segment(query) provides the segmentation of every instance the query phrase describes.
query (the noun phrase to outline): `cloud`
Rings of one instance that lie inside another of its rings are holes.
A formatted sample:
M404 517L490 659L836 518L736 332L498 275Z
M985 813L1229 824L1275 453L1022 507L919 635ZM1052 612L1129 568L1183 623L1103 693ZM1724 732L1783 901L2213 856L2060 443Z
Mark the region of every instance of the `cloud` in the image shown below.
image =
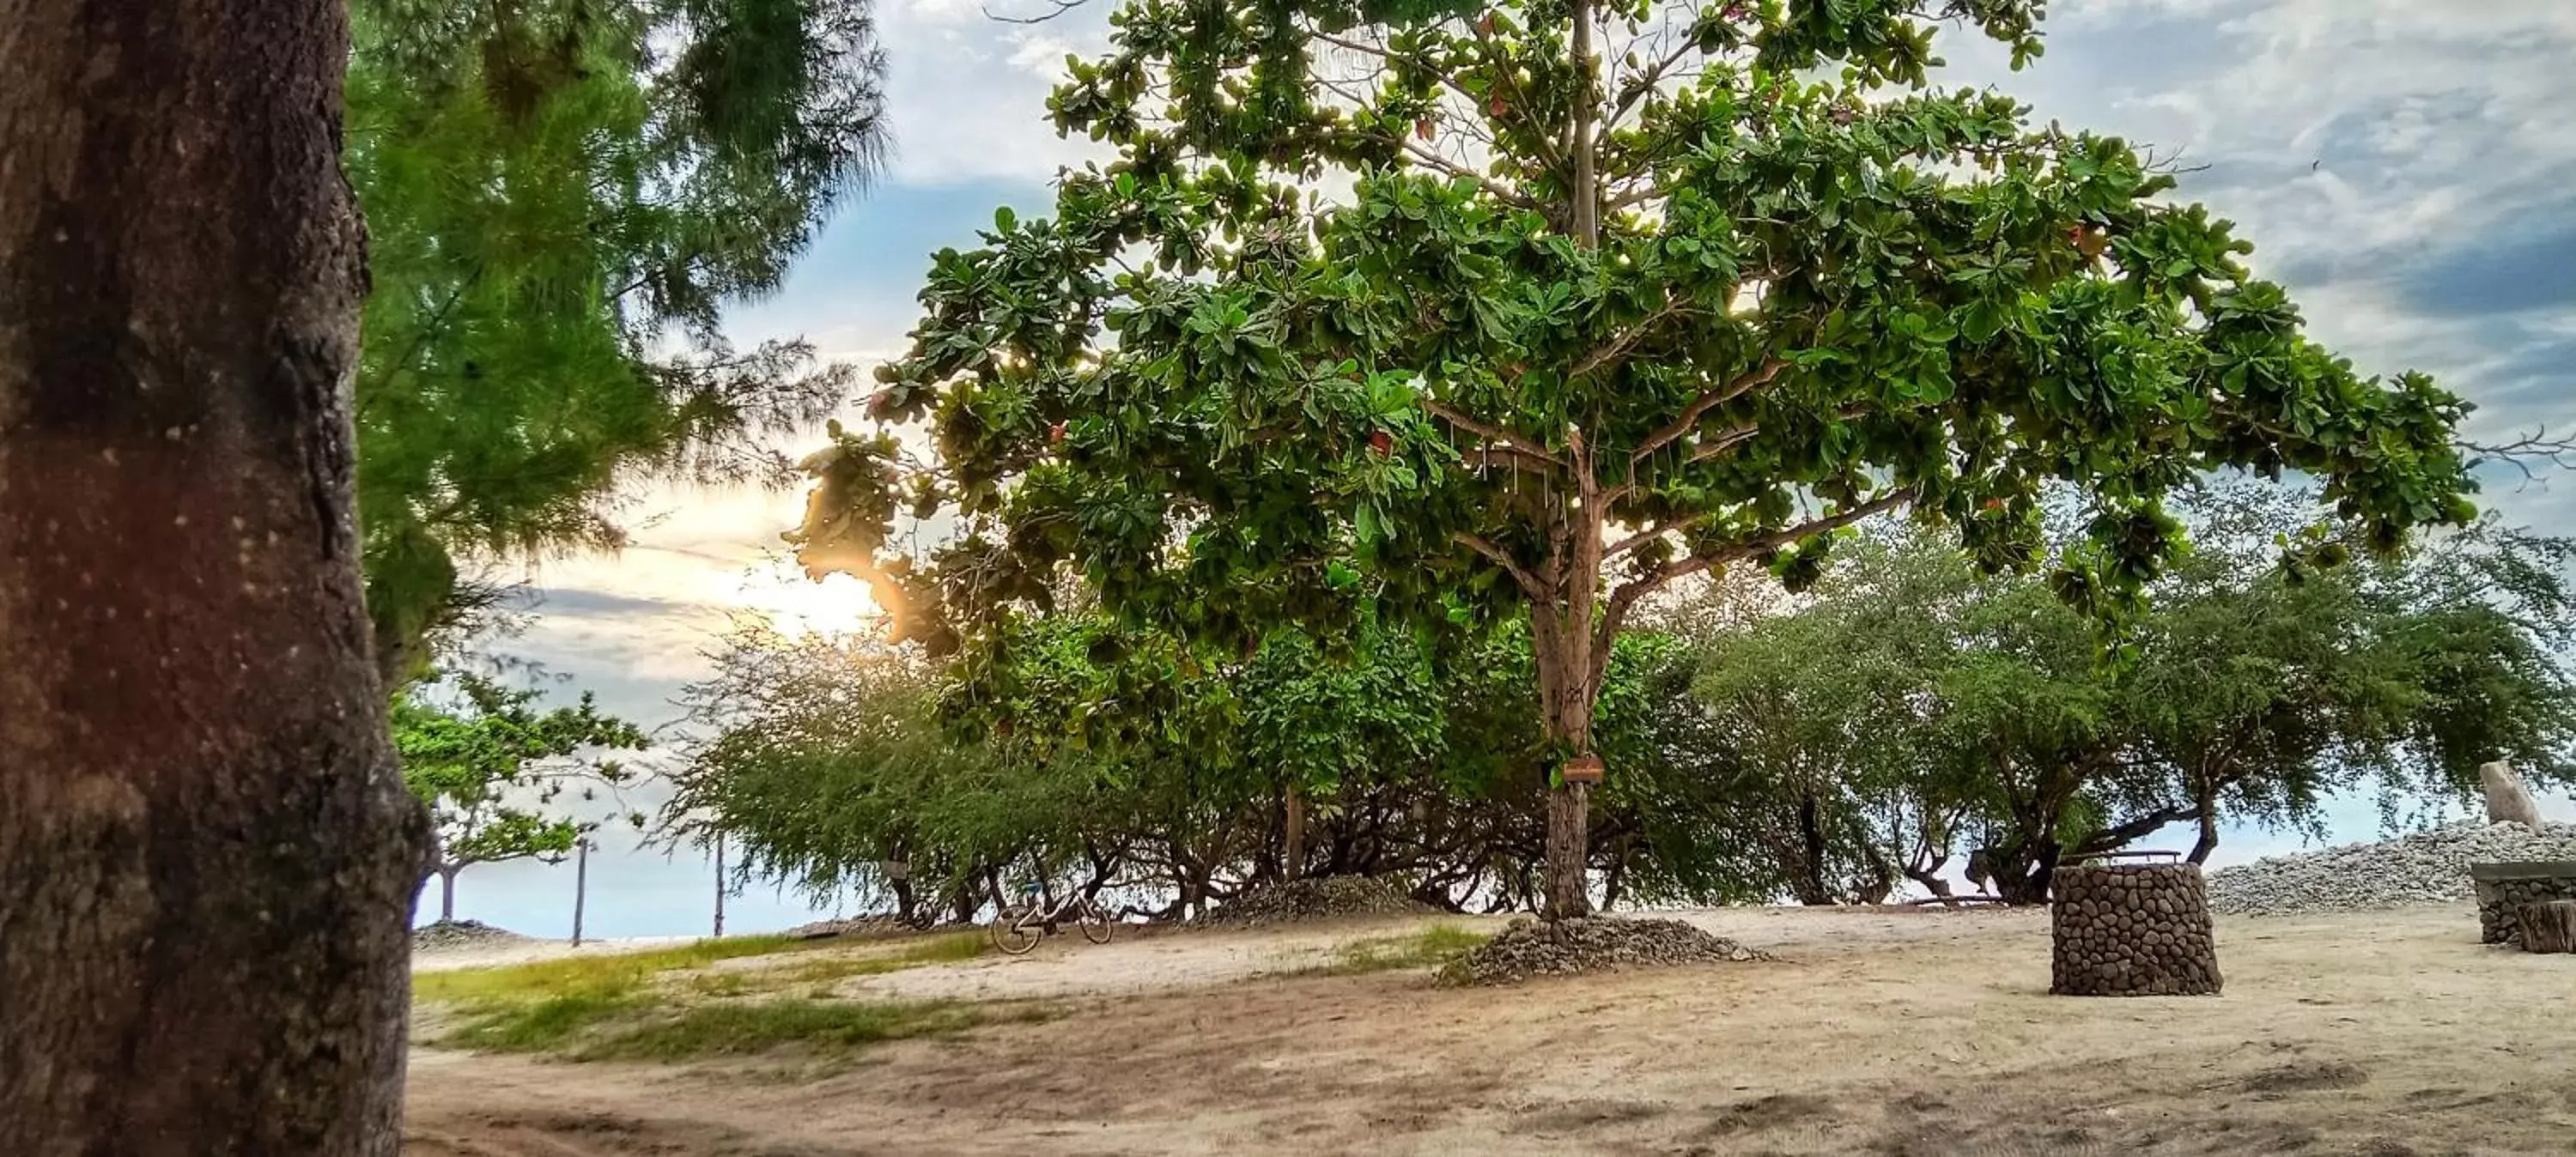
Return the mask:
M880 12L879 29L888 56L887 109L896 139L895 183L936 187L996 179L1045 179L1061 168L1105 156L1103 150L1084 139L1064 140L1047 120L1044 102L1062 75L1065 55L1095 56L1106 52L1110 0L1091 0L1035 27L989 19L978 0L916 0ZM1005 16L1048 11L1053 0L991 0L992 11Z
M2570 204L2566 227L2537 236L2509 229L2434 255L2401 277L2401 287L2412 309L2436 317L2482 317L2539 310L2563 310L2576 304L2576 204Z
M701 604L676 603L660 599L640 597L607 591L576 588L540 589L534 602L534 609L549 617L580 617L661 616L679 614L702 614L711 609Z

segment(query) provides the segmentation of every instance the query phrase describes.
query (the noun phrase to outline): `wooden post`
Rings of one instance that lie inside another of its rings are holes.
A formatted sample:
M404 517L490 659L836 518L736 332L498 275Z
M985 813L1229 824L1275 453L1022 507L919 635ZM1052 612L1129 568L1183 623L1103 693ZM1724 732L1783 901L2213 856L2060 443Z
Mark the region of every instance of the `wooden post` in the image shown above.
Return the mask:
M571 944L577 948L582 942L583 930L584 901L586 890L586 857L590 842L585 836L576 841L576 893L571 940Z
M719 829L716 834L714 845L714 860L716 883L713 929L713 936L720 938L724 933L724 906L726 889L725 872L725 846L723 832Z
M2576 900L2559 900L2523 904L2517 911L2521 934L2521 946L2525 952L2561 954L2576 953Z

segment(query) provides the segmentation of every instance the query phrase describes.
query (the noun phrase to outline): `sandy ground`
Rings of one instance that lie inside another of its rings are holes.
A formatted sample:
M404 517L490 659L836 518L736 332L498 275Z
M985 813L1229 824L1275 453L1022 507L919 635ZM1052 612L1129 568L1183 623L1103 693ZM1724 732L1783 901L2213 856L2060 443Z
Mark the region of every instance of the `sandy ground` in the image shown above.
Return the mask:
M666 1067L560 1063L415 1050L407 1152L422 1157L1052 1153L1543 1154L2535 1154L2576 1152L2576 961L2478 947L2473 913L2463 906L2317 918L2220 920L2224 997L2091 1000L2047 996L2048 937L2042 913L1733 911L1691 914L1692 921L1780 955L1779 961L1535 982L1507 990L1443 990L1417 972L1346 977L1278 975L1346 940L1403 930L1402 921L1276 932L1159 934L1098 948L1053 940L1032 958L917 969L854 981L852 996L1044 997L1068 1010L1056 1019L892 1045L821 1076L778 1061Z

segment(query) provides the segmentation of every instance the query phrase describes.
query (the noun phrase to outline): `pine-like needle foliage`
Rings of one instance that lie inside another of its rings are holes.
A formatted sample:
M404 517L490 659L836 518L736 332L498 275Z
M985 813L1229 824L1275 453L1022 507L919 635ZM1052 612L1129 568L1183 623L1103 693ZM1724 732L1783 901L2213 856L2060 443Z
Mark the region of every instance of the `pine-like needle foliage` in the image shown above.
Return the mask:
M428 638L478 605L461 572L480 559L617 545L616 484L642 474L725 480L778 477L784 466L759 438L816 420L846 395L847 375L799 341L735 350L717 329L724 306L774 291L840 197L863 185L883 163L882 67L867 0L358 0L348 94L347 164L369 227L372 284L356 398L368 595L384 666L397 680L420 672Z

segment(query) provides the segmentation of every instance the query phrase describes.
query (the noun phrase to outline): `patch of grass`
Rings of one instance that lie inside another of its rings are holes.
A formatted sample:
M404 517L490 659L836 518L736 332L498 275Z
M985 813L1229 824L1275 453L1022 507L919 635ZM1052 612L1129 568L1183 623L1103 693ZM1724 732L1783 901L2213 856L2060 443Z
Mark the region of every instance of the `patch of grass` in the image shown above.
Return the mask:
M876 975L930 964L963 962L983 955L990 950L989 940L981 933L971 931L910 942L892 953L844 954L813 960L773 971L780 988L806 983L822 985L857 976Z
M887 1041L951 1034L988 1023L1026 1023L1049 1018L1053 1013L1036 1007L1001 1009L945 1002L852 1002L787 999L712 1003L685 1008L629 1026L613 1027L570 1050L575 1059L678 1061L701 1057L755 1055L791 1047L826 1054L844 1054Z
M706 939L666 949L569 957L511 965L417 974L414 978L414 999L442 1003L541 998L613 990L630 990L655 973L703 967L724 959L804 951L830 946L831 941L808 941L777 935Z
M1331 960L1295 971L1300 975L1355 975L1385 971L1443 967L1489 940L1489 935L1452 925L1435 924L1410 934L1361 940L1339 946Z
M990 1014L959 1005L835 1002L831 981L973 958L987 950L981 934L965 933L900 943L889 951L832 953L773 967L699 971L723 959L792 952L802 954L833 944L776 937L742 937L637 953L568 958L491 968L425 974L415 978L416 1000L456 1006L461 1025L438 1043L492 1051L566 1053L576 1057L658 1058L758 1051L795 1040L827 1052L843 1052L869 1042L955 1030L991 1019ZM809 998L753 1001L745 998L805 985Z
M488 1006L477 1011L464 1025L438 1043L489 1051L520 1052L546 1051L558 1048L576 1036L635 1009L639 1001L631 994L585 993L546 998L522 1004Z
M686 978L685 985L689 992L700 995L724 997L744 995L751 990L750 979L741 971L728 971L691 975Z

